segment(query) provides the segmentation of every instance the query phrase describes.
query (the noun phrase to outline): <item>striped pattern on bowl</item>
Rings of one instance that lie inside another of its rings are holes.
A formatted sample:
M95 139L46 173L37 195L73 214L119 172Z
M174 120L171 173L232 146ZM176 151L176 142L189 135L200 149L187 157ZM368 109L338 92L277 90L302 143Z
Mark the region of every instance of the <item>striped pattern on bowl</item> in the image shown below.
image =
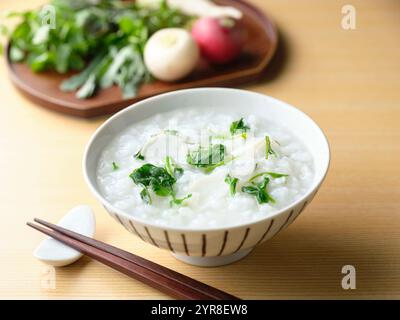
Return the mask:
M315 192L309 199L284 212L272 218L266 218L262 222L258 221L247 225L216 230L196 230L180 231L146 225L129 218L125 215L120 215L105 206L105 208L112 217L127 230L137 236L142 240L159 248L165 249L177 254L181 254L189 256L196 256L209 257L229 255L258 245L276 235L290 225L300 214L315 195Z

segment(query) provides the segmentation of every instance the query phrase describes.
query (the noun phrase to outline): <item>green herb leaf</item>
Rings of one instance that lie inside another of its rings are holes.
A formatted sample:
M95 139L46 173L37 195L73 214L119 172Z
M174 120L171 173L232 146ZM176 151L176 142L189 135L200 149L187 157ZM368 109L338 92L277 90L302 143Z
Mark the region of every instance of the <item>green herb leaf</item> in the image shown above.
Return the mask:
M19 62L25 59L25 54L22 50L17 47L13 45L12 45L9 52L10 58L12 62Z
M203 169L207 173L211 172L218 167L222 166L223 165L227 164L232 161L235 160L235 157L231 156L227 158L225 156L224 160L217 163L209 166Z
M242 192L255 196L258 203L260 204L267 203L272 202L270 203L275 203L275 201L268 193L266 189L269 182L270 181L268 177L264 177L263 181L261 183L257 184L252 184L247 186L243 186L242 188Z
M231 126L230 127L230 131L231 135L234 135L239 133L242 134L242 137L245 138L247 137L246 133L249 129L250 131L250 127L245 123L243 118L240 119L240 120L232 122Z
M172 160L170 156L167 156L165 160L165 168L169 175L174 176L174 169L172 165Z
M132 56L136 54L133 47L131 46L127 46L118 51L113 58L113 62L112 63L105 74L103 76L100 81L100 84L101 88L108 88L113 85L119 71L123 65L128 59L132 59Z
M174 170L174 174L176 179L180 178L183 174L184 173L184 169L180 167L176 167L175 165Z
M30 53L28 57L28 65L29 63L31 69L35 72L39 72L45 70L52 60L52 54L48 52L41 53L43 54Z
M62 82L61 86L61 90L66 92L73 91L77 89L83 85L94 71L99 67L101 63L104 58L104 55L99 55L97 56L96 56L85 70L79 74L72 77Z
M178 131L177 130L169 129L165 129L164 132L165 134L176 135L174 136L178 135Z
M50 27L49 25L42 25L36 30L33 37L32 42L33 45L37 45L42 44L48 42L49 39Z
M146 203L151 204L151 198L149 193L149 189L153 191L157 195L162 197L171 196L172 200L170 202L171 205L175 204L179 205L183 203L183 201L191 197L191 194L185 197L180 199L176 198L176 194L173 187L176 182L176 174L182 170L175 171L170 159L166 165L167 168L158 167L148 163L133 171L129 176L133 180L135 184L142 186L141 197Z
M267 136L265 137L266 147L266 159L268 159L269 155L276 155L275 150L274 152L272 148L271 147L271 142L269 136Z
M175 204L176 205L181 205L183 202L184 201L192 197L192 194L189 194L183 198L178 199L178 198L175 197L175 195L173 195L173 199L170 202L171 205Z
M53 30L50 25L41 23L47 17L42 8L20 13L10 13L7 17L19 17L21 21L10 34L10 42L12 46L10 52L10 57L13 62L26 62L34 72L40 72L46 70L53 70L59 73L85 69L81 73L62 83L61 90L66 91L79 90L77 98L89 98L95 93L99 86L108 87L115 85L120 87L123 98L127 99L135 96L140 85L148 81L151 77L143 61L143 51L148 39L154 32L167 27L184 27L191 18L172 8L165 2L154 8L143 7L131 1L113 0L51 0L50 3L57 19L57 30ZM5 32L5 28L0 27L0 32ZM93 66L99 63L99 68Z
M289 175L287 174L272 172L262 172L258 174L257 174L249 179L249 182L253 181L258 178L262 176L268 175L273 178L277 178L286 177Z
M148 163L133 171L130 175L135 184L151 188L152 191L159 196L170 196L174 194L173 186L177 180L167 172L164 168L155 166Z
M140 196L143 201L147 204L152 204L152 200L149 192L147 188L143 188L141 192L140 191Z
M176 164L170 156L167 156L165 160L165 168L166 170L169 174L177 179L182 176L184 172L183 168L180 167L176 165Z
M114 171L119 169L119 166L114 162L112 162L112 166Z
M234 177L232 177L228 174L225 179L224 181L228 184L230 188L230 192L231 196L234 196L236 192L236 187L238 180L238 178Z
M84 99L89 97L92 96L96 88L96 78L94 74L91 74L84 84L78 91L76 95L76 97L80 99Z
M61 73L65 73L68 71L69 67L69 60L71 55L72 49L68 44L61 44L61 45L57 47L56 64L55 68L57 72Z
M140 149L134 156L134 158L141 160L145 160L145 158L141 153L142 149Z

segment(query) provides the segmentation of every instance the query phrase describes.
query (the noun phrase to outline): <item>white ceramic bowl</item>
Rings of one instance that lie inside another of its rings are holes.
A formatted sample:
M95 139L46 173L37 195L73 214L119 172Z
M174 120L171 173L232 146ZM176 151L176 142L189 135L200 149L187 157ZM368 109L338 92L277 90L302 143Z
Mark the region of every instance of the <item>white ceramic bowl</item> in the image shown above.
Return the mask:
M312 119L294 107L273 98L264 95L242 90L222 88L200 88L177 91L164 94L141 101L117 113L100 126L90 140L86 148L83 163L83 168L85 179L90 189L112 217L129 231L145 241L157 247L171 251L178 259L195 265L206 266L215 266L231 263L245 256L257 245L271 238L291 224L311 201L319 188L327 172L330 158L329 146L325 135ZM253 114L265 117L291 130L306 146L312 155L314 162L315 172L314 179L309 189L301 199L278 211L271 216L248 223L230 227L199 229L176 228L160 226L134 217L116 208L103 197L99 191L96 180L96 169L99 156L106 145L119 133L127 127L137 122L161 112L165 112L177 109L184 111L186 107L196 107L200 108L208 106L224 112L239 112L245 114Z

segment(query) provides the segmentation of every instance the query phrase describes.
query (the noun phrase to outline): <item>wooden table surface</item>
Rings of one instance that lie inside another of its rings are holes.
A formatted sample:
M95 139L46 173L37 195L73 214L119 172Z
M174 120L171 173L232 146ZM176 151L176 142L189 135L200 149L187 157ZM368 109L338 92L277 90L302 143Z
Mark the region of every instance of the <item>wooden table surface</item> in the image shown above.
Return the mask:
M174 259L170 254L142 242L116 224L93 197L84 183L81 171L81 162L84 146L93 132L107 117L85 120L64 116L38 107L21 96L8 80L4 60L0 64L1 115L0 120L0 215L0 298L80 298L163 299L169 297L85 257L71 266L53 271L33 258L32 251L43 237L24 225L36 215L55 222L72 207L80 203L92 205L96 213L97 225L96 238L132 252L246 299L305 298L400 298L400 27L400 2L396 0L355 0L349 1L357 10L357 30L343 30L341 24L343 0L315 1L252 0L275 20L281 32L282 45L265 81L242 88L270 95L291 103L312 116L327 134L332 150L332 160L329 174L317 197L293 225L272 240L255 249L246 259L231 265L215 268L201 268L187 265ZM357 290L343 290L341 268L345 265L354 265L357 273ZM1 0L0 10L34 8L45 1L41 0Z

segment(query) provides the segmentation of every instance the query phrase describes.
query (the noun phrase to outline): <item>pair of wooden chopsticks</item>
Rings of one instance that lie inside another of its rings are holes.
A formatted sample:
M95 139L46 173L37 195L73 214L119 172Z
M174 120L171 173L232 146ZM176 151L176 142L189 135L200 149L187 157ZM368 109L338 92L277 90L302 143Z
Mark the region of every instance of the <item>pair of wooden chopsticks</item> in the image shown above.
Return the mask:
M33 220L42 226L28 222L27 225L65 244L102 263L135 279L143 282L171 296L179 299L200 300L239 300L239 298L167 268L118 248L82 235L40 219L36 218Z

